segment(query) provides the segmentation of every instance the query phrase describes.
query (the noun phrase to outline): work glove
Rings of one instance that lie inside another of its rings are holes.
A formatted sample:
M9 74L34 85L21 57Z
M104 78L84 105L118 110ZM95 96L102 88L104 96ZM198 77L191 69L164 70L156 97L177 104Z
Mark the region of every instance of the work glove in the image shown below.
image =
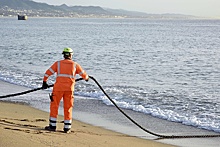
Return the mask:
M47 89L49 87L46 81L43 81L42 87L43 89Z

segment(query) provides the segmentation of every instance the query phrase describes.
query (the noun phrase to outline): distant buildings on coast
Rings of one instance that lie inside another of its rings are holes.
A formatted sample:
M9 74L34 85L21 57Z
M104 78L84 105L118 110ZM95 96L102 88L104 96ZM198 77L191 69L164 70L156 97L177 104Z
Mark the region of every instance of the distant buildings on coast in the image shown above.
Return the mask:
M24 14L25 16L32 17L64 17L87 18L120 18L126 18L127 16L114 15L100 14L80 14L76 12L69 12L57 11L53 11L35 10L29 10L21 9L17 10L10 8L6 6L7 7L1 8L0 9L0 17L14 17L20 14Z

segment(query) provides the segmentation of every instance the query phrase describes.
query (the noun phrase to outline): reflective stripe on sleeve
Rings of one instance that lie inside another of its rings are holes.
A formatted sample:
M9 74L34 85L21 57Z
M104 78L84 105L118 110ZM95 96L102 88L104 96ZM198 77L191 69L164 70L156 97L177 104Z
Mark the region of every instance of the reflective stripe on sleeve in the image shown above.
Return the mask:
M79 73L80 77L84 72L84 69L83 71Z
M52 72L51 73L55 74L53 73L55 73L53 69L51 68L48 69Z
M74 66L73 77L76 71L76 65L77 65L74 61Z
M48 74L44 74L45 77L49 77L49 75Z

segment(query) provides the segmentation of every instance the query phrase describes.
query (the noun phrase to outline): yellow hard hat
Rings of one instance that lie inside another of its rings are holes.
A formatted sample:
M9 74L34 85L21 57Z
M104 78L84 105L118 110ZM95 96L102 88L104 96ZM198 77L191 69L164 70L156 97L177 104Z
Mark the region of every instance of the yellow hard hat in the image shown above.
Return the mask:
M62 54L73 54L73 50L70 48L64 48Z

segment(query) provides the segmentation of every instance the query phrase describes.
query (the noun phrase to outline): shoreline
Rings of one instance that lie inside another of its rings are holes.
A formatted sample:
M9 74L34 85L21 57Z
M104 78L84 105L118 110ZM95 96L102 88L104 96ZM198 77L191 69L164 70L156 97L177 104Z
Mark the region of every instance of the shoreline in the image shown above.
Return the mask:
M73 118L71 133L67 134L63 133L63 115L58 115L57 132L49 132L43 128L49 124L49 113L43 110L36 108L30 104L25 102L17 102L13 100L0 99L0 146L8 147L15 146L19 147L20 146L25 147L30 145L34 147L43 146L65 146L88 147L88 146L95 147L99 146L108 147L126 147L130 146L147 147L145 146L154 147L170 147L174 146L167 143L161 143L156 141L128 135L107 129L101 126L92 125ZM11 89L14 93L18 92L25 91L29 88L17 85L11 84L0 80L0 89L1 87L0 95L6 95L11 93ZM37 97L42 97L41 93L33 95ZM20 98L25 98L30 96L21 96ZM91 115L89 119L95 119ZM45 91L41 92L45 95Z
M44 128L48 123L48 119L49 115L48 113L31 107L27 105L16 103L6 102L0 101L0 132L5 135L0 135L0 145L5 147L10 146L29 146L30 144L34 147L41 146L72 146L72 145L81 147L85 146L94 146L92 147L101 146L112 147L135 146L142 147L146 146L153 147L171 147L172 145L165 144L161 143L151 140L143 139L111 131L100 127L89 125L85 123L75 120L73 120L72 127L72 133L68 134L63 133L62 129L63 125L62 121L64 116L58 116L57 132L52 132L44 130Z
M31 143L29 140L36 142L37 146L57 146L72 145L79 142L80 146L105 146L111 147L124 146L144 146L161 147L172 146L193 147L220 146L219 138L196 138L174 139L162 139L151 135L139 129L113 107L104 105L102 102L95 100L90 100L82 97L76 96L73 113L72 133L67 135L62 132L63 127L63 123L58 123L58 132L49 132L43 129L48 125L49 112L49 104L48 91L41 91L36 93L12 98L0 100L0 133L0 142L0 146L20 146L25 146L27 142ZM145 127L154 132L166 135L183 135L202 134L200 135L209 134L218 134L213 132L177 123L164 120L130 110L123 110L130 116ZM7 95L7 94L20 92L28 90L29 88L8 83L0 80L0 89L1 87L0 95ZM59 117L58 121L63 121L62 108L59 112ZM85 145L84 144L83 138L90 136L86 141ZM116 139L120 144L115 143ZM26 138L22 138L22 136L26 136ZM68 135L68 140L65 139ZM21 142L23 139L26 141ZM77 138L77 141L73 138ZM15 145L14 140L17 144ZM35 139L36 136L37 142ZM69 144L69 140L71 140Z
M163 20L165 19L157 18L149 18L135 17L131 18L133 17L128 18L130 17L126 18L122 17L67 17L69 16L64 17L60 17L46 16L28 16L28 19L27 20L34 18L43 18L47 19L49 18L64 19L135 19L133 20L138 19L153 20ZM167 18L166 20L220 20L220 17L199 17L197 18L179 18L181 19L177 18L175 19L176 18L171 19ZM12 15L14 16L0 16L0 18L16 18L17 20L17 15Z

